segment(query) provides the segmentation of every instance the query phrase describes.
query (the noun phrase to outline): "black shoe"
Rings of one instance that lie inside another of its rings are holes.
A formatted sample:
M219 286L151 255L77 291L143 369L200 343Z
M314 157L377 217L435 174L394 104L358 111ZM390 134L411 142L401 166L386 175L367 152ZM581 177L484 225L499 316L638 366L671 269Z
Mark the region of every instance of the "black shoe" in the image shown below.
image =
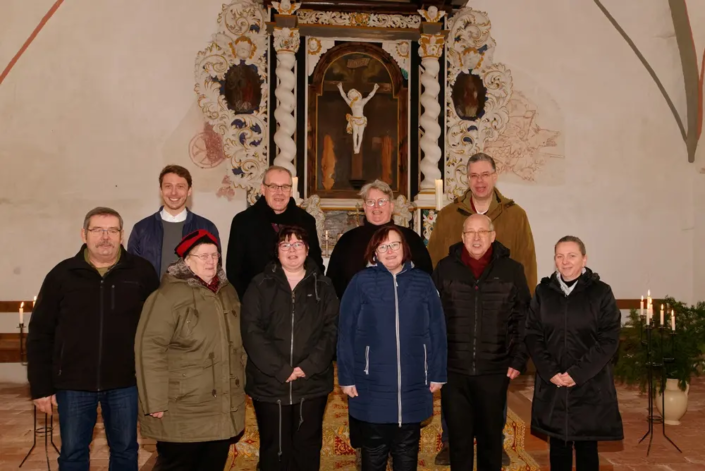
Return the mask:
M435 465L440 466L450 466L450 461L449 448L448 443L443 443L443 447L438 453L435 458Z
M511 460L510 458L504 449L502 451L502 465L503 467L507 467L511 465Z
M256 466L256 470L259 471L260 469L260 463L259 460Z

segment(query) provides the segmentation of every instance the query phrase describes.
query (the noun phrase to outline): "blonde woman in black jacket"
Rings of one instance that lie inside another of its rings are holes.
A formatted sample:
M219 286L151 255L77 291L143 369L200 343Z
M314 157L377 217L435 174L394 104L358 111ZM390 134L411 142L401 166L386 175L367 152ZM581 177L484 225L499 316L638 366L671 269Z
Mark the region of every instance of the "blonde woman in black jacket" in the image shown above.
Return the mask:
M610 286L601 281L598 275L586 267L587 259L585 246L579 238L565 235L555 246L556 273L541 281L530 304L526 329L526 345L537 369L532 410L531 428L550 437L550 463L552 471L571 470L573 465L573 447L576 453L576 471L597 471L599 467L597 440L623 440L623 431L610 360L618 349L621 316Z
M241 326L243 340L248 356L246 371L246 391L253 399L260 437L260 470L265 471L296 469L302 471L319 469L322 443L322 422L328 395L333 389L333 360L337 337L338 301L331 281L322 275L316 263L307 257L309 249L308 235L301 227L285 226L279 230L276 250L278 260L268 265L262 273L253 279L244 297Z

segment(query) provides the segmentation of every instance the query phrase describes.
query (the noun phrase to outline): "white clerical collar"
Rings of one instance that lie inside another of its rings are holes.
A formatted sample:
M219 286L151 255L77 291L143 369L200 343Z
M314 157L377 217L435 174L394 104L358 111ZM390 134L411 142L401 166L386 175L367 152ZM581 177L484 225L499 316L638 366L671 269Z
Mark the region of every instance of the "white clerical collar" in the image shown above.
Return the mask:
M187 211L185 208L182 212L175 216L174 216L169 213L164 209L160 210L160 215L163 221L167 222L176 223L182 222L186 220L187 216Z

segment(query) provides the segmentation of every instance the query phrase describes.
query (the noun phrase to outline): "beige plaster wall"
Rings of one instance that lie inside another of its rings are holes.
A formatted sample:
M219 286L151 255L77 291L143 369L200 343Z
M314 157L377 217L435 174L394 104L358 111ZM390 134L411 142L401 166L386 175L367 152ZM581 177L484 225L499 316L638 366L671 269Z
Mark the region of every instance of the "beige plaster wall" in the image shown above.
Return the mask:
M35 294L48 269L78 249L80 223L85 212L95 205L111 205L123 214L127 227L158 208L157 173L165 163L180 163L194 170L193 210L213 220L226 237L232 215L245 207L243 191L230 201L216 196L228 164L200 171L191 163L187 145L204 124L195 102L193 65L196 53L206 45L215 29L222 0L96 2L91 0L73 0L63 4L0 87L0 245L3 249L0 266L0 299L28 299ZM472 7L489 12L497 45L495 60L514 70L516 88L531 97L550 123L561 131L562 165L531 182L507 175L500 176L500 189L522 205L530 216L538 251L540 276L550 274L553 241L568 233L583 237L588 246L591 266L613 287L618 298L634 298L650 287L655 297L669 294L687 301L705 298L705 249L701 248L705 230L705 175L698 173L705 163L688 164L682 139L667 106L647 72L592 1L528 0L509 2L473 0ZM665 0L603 1L648 57L684 117L685 103L679 58ZM5 66L53 2L12 0L0 3L0 68ZM692 0L688 3L699 55L705 46L705 3Z

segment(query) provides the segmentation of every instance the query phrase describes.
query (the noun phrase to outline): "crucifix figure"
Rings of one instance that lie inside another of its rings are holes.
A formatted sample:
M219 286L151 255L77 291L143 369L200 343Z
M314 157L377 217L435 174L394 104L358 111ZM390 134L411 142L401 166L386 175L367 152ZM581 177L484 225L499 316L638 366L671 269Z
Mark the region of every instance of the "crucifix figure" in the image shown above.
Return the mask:
M342 83L338 83L338 88L342 97L351 108L352 114L346 114L347 124L347 133L353 135L353 140L354 154L360 154L362 141L365 128L367 124L367 119L363 113L364 107L374 95L379 87L376 83L373 89L366 98L362 98L362 94L354 88L350 89L346 95L343 89Z

